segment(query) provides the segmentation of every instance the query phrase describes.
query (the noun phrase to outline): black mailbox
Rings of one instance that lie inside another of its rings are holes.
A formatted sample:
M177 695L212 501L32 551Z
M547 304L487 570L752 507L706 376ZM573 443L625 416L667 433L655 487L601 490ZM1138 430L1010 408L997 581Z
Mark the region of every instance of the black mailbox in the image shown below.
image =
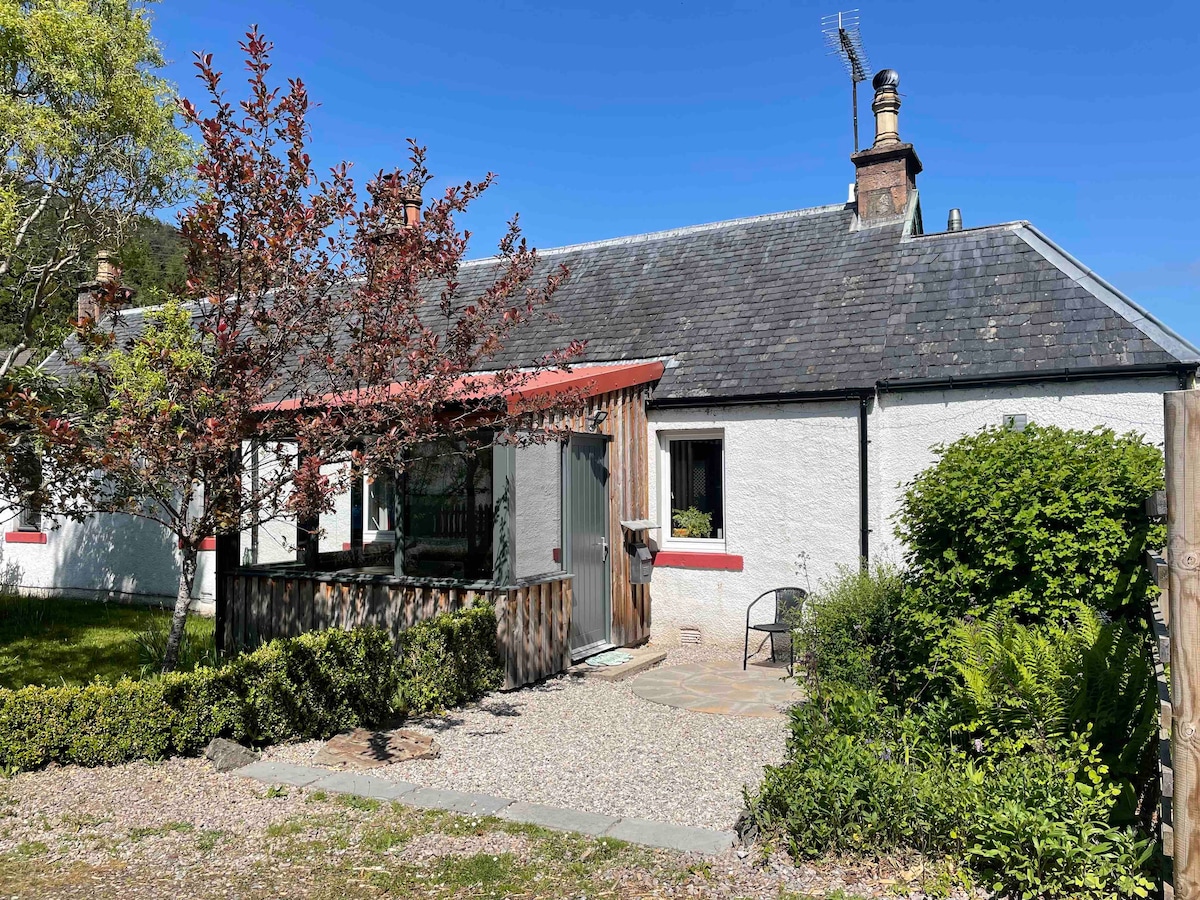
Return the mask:
M641 542L635 542L629 545L630 557L630 584L643 584L650 583L653 569L653 557L647 545Z

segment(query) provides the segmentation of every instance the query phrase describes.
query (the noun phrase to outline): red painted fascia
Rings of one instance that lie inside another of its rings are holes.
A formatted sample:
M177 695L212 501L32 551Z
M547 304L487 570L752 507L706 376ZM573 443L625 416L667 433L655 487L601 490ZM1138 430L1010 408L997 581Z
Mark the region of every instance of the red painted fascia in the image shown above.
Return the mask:
M198 548L201 551L216 551L216 538L212 536L202 539L202 540ZM182 549L182 542L178 542L178 546Z
M464 400L506 395L511 409L518 400L580 391L584 397L591 397L658 380L666 369L661 361L648 362L607 365L582 365L568 371L549 370L538 373L520 387L507 391L490 385L488 374L461 376L449 393L452 397L456 393ZM311 406L361 403L360 396L372 397L374 392L351 392L339 394L328 394L310 402ZM294 411L300 408L301 400L291 399L272 403L263 403L255 407L255 412L275 412ZM393 396L411 388L409 383L396 383L387 387L387 395Z
M47 544L48 537L46 532L38 531L14 531L5 533L5 543Z
M660 567L734 571L744 571L744 561L742 556L715 552L671 551L659 551L654 558L654 565Z

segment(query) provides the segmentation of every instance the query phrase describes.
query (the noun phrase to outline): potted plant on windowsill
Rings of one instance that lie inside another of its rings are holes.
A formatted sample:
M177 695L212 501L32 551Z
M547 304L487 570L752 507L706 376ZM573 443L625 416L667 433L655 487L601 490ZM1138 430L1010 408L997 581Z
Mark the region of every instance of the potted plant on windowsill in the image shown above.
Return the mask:
M672 533L674 537L683 538L709 538L712 534L712 514L700 511L695 507L690 507L684 510L677 510L673 511L672 519L674 527Z

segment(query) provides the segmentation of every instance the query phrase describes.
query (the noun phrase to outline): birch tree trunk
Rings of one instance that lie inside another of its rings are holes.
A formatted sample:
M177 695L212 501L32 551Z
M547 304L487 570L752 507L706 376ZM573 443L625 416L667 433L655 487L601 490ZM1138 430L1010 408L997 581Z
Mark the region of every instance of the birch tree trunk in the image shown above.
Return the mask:
M181 556L176 603L174 608L171 626L166 645L162 668L163 673L171 671L176 667L190 604L197 565L198 550L191 541L184 541Z

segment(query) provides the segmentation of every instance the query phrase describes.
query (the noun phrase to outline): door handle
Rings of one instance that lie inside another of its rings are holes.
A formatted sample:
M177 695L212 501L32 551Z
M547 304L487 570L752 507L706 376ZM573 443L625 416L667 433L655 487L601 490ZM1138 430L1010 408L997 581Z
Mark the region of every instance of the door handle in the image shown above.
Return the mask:
M609 552L609 547L608 542L606 537L601 537L597 543L603 548L604 558L607 559Z

